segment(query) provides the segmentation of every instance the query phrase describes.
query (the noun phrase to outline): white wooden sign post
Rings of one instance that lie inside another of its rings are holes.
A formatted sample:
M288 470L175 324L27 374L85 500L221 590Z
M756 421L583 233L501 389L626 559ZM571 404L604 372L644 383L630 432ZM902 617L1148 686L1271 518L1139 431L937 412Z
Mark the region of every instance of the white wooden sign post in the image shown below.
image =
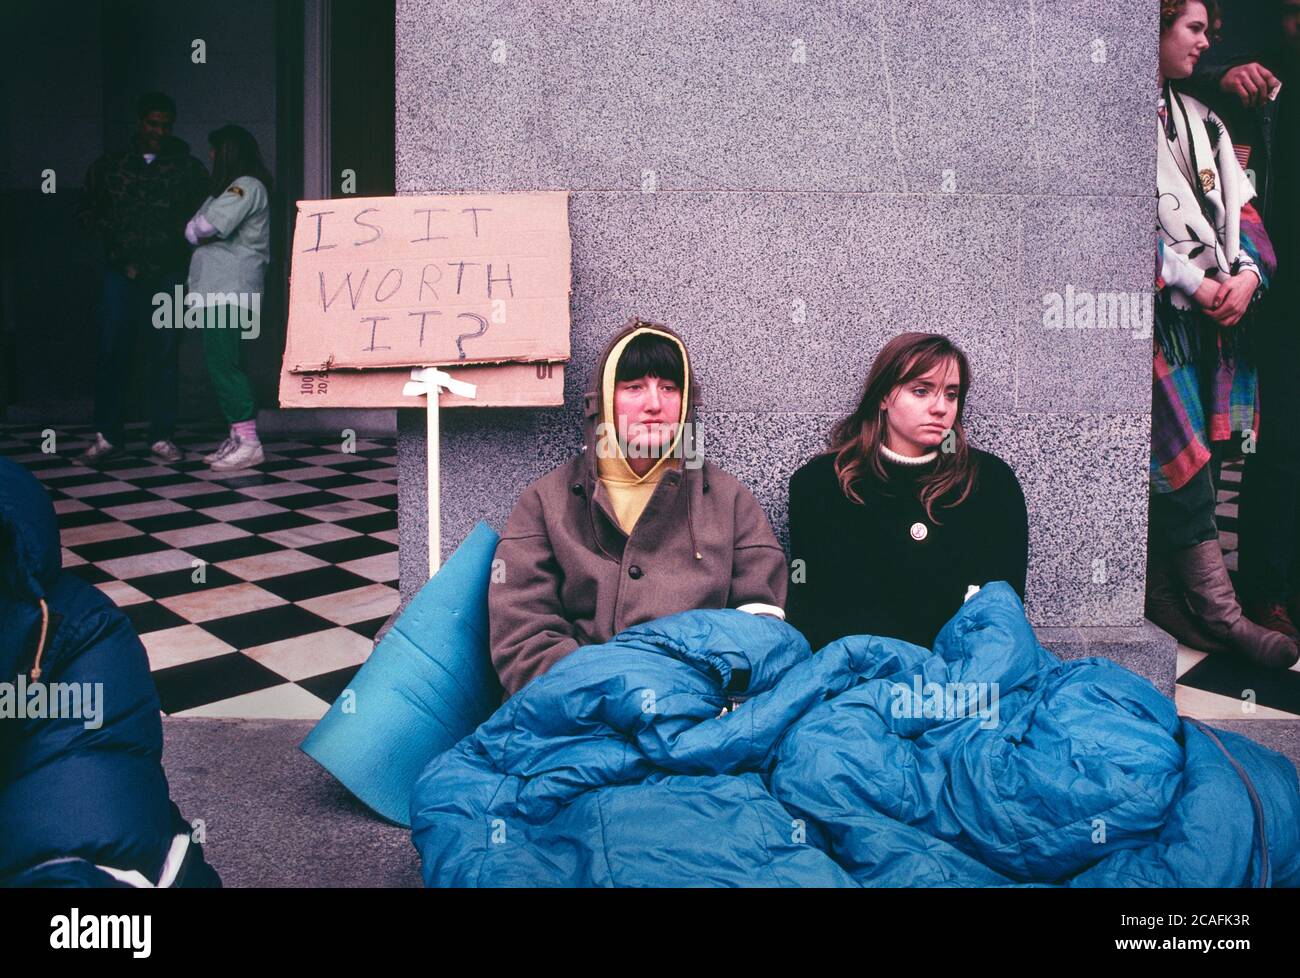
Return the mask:
M405 396L427 396L426 417L429 574L430 578L440 569L440 450L439 395L443 388L465 398L476 398L476 385L457 380L435 367L412 369L411 374L412 380L406 383L402 391Z

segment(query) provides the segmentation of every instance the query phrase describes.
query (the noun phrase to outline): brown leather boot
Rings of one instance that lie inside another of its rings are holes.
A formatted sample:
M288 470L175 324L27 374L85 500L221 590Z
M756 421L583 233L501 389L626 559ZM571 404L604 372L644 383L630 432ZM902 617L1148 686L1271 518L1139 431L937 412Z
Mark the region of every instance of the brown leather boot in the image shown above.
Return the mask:
M1168 558L1153 557L1148 549L1145 601L1145 617L1177 639L1181 644L1203 652L1215 653L1229 651L1229 645L1206 629L1190 612L1181 588L1173 578Z
M1244 607L1245 614L1253 621L1265 628L1281 633L1294 640L1300 640L1300 634L1285 605L1279 603L1257 602L1247 602Z
M1184 590L1190 611L1211 633L1225 641L1232 651L1265 668L1287 669L1300 658L1300 649L1296 642L1281 633L1264 628L1245 617L1239 604L1217 540L1213 539L1174 553L1171 558L1174 575Z

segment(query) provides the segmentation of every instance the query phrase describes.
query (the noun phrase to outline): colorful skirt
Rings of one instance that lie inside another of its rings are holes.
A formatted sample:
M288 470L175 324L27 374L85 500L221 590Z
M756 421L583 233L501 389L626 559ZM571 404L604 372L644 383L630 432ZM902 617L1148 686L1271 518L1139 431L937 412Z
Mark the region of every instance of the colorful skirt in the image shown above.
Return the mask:
M1236 327L1224 328L1198 310L1178 309L1168 301L1167 290L1158 295L1155 318L1156 332L1153 348L1153 386L1150 479L1152 492L1165 493L1182 488L1211 459L1210 443L1228 440L1236 432L1250 432L1257 437L1259 420L1257 368L1251 360L1245 327L1249 314Z

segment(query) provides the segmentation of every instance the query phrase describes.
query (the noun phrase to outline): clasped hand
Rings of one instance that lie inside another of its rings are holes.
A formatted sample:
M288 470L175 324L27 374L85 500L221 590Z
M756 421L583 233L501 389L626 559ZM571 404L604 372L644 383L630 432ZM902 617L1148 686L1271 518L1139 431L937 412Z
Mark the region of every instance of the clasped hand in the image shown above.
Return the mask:
M1248 307L1259 284L1259 278L1253 271L1242 271L1225 280L1219 281L1206 277L1193 296L1211 318L1224 327L1233 327L1240 321Z

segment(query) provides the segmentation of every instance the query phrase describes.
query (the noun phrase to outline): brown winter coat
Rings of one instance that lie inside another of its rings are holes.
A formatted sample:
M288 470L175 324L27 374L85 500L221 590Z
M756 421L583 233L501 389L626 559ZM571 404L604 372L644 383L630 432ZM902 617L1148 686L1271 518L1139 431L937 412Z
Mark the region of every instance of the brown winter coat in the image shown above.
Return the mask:
M788 585L786 558L757 500L734 477L697 457L665 470L629 536L620 528L604 484L597 475L596 425L604 415L605 363L614 347L636 329L649 329L671 338L686 353L679 337L665 327L633 319L613 338L596 365L590 390L584 395L585 452L527 487L512 513L499 543L489 599L491 656L508 696L580 646L603 643L630 626L686 610L733 608L754 604L783 609ZM698 386L687 359L686 422L691 428L699 401Z

